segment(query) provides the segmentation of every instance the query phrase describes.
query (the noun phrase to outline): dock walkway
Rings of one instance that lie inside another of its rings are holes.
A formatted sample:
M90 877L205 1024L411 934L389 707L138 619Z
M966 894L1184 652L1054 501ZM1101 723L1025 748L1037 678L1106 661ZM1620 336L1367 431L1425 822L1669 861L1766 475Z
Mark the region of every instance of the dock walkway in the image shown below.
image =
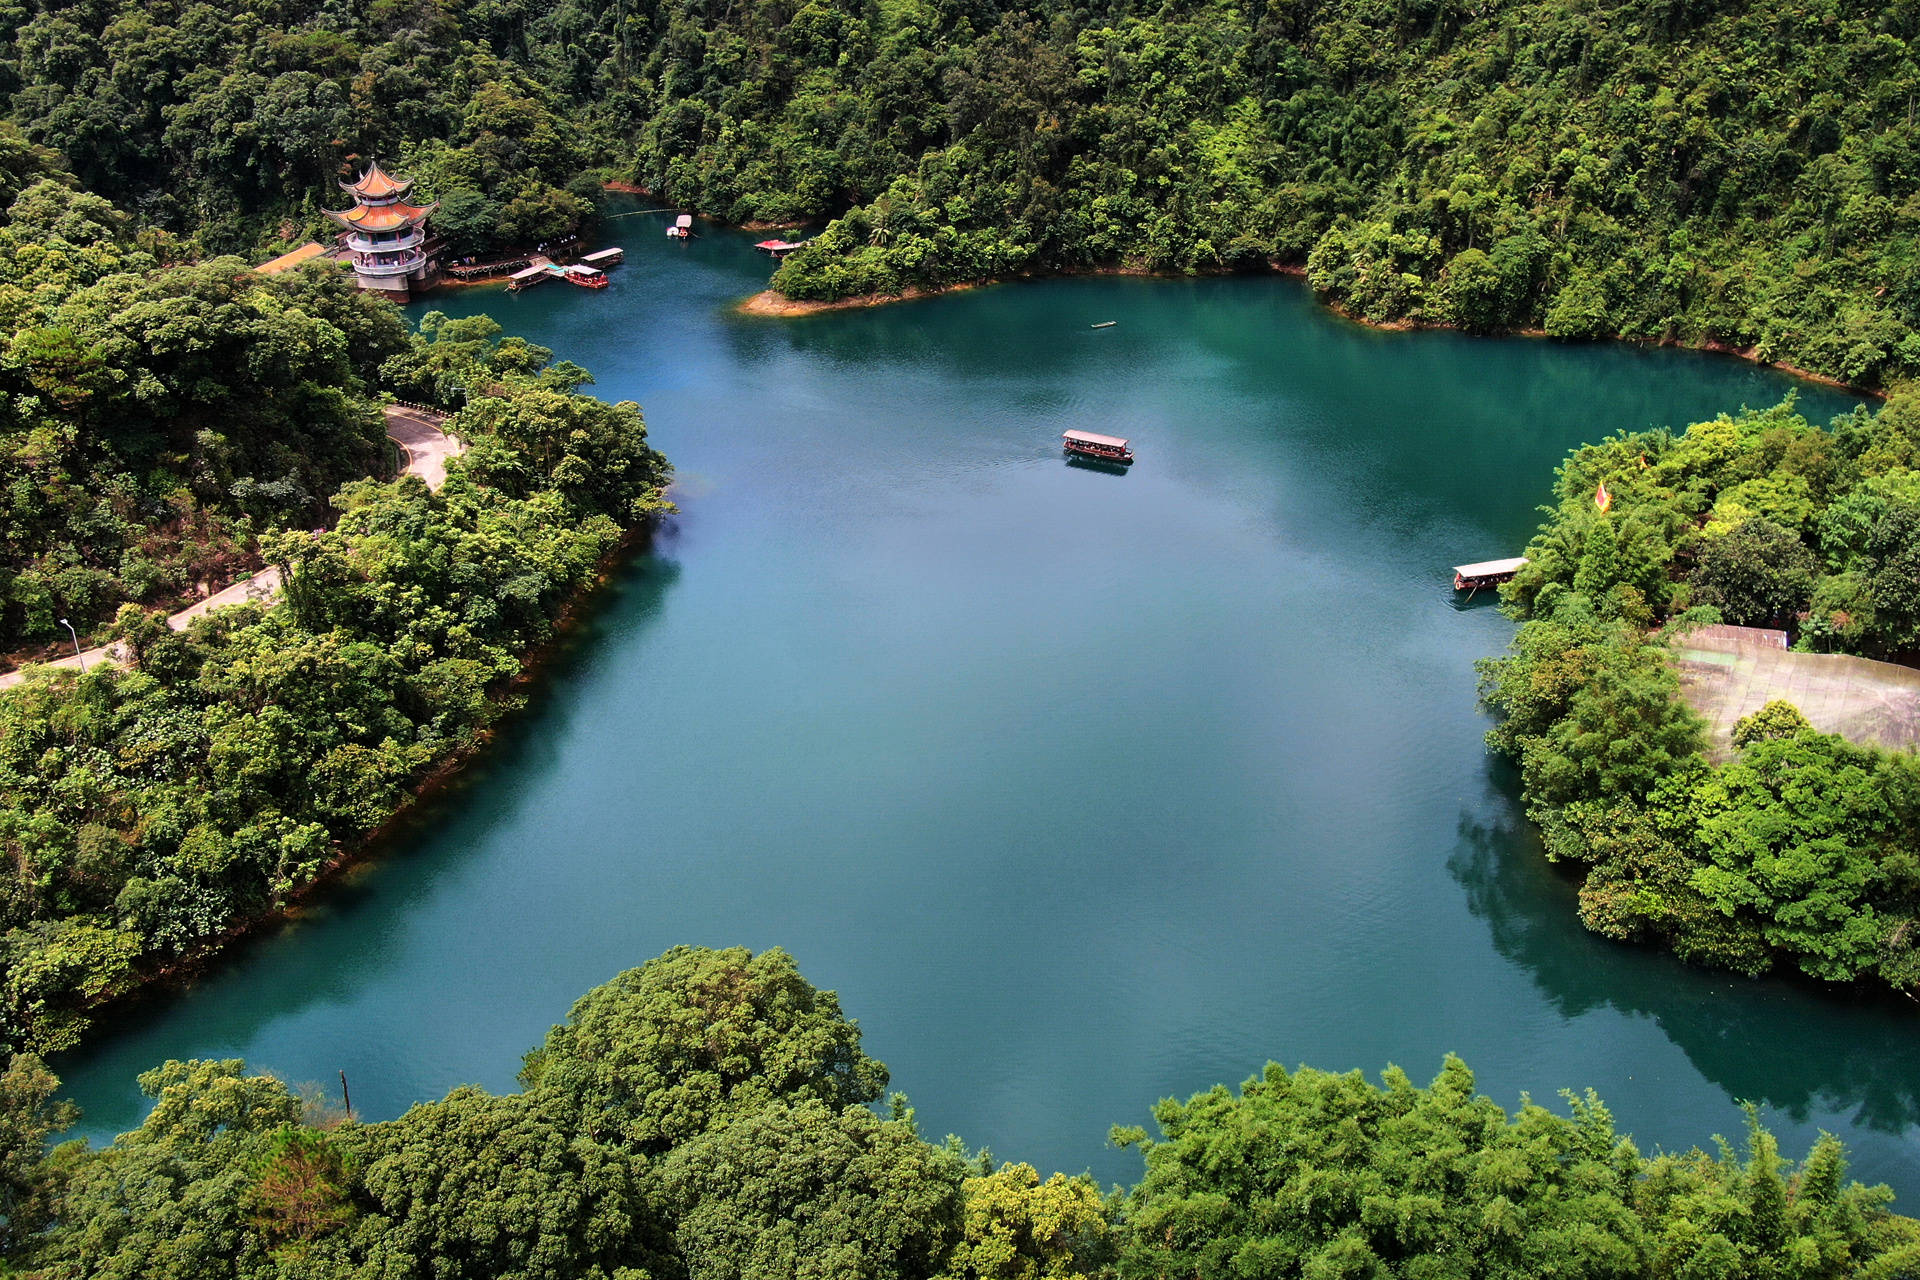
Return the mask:
M391 405L385 407L387 434L399 445L406 458L399 474L418 475L435 491L446 481L446 460L465 451L465 445L442 428L446 415L417 406ZM182 632L195 619L223 606L248 602L271 603L279 596L281 582L279 568L270 566L167 617L169 628ZM99 647L43 664L31 665L61 668L92 667L99 664L123 665L125 656L117 644ZM0 675L0 690L16 686L25 678L25 668Z

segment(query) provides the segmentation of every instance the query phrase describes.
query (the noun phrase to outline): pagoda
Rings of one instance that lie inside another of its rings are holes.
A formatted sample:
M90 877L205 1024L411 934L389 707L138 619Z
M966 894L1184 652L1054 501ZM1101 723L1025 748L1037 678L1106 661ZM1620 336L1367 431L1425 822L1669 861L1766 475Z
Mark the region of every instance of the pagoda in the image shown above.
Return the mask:
M360 287L405 301L412 290L431 284L436 268L424 223L438 204L415 205L407 200L414 183L388 175L375 161L357 181L338 184L354 197L354 207L344 211L324 211L345 229L343 238Z

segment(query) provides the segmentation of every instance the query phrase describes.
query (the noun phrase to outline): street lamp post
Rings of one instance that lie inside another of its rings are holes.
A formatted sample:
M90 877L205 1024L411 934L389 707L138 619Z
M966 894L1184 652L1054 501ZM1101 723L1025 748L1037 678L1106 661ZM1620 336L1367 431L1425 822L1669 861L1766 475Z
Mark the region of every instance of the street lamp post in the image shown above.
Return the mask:
M85 668L84 657L78 640L77 633L69 620L62 617L59 622L68 629L71 637L80 671L84 674Z

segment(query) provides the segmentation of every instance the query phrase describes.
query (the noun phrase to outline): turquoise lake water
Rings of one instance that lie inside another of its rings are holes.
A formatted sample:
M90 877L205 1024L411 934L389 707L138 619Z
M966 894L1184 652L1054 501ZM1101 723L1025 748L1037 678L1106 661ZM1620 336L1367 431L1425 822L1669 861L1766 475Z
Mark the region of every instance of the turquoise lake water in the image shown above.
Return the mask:
M609 592L495 752L303 920L249 944L188 992L151 1001L59 1066L102 1137L139 1121L135 1073L169 1057L241 1057L296 1082L349 1080L361 1114L383 1118L465 1081L508 1090L521 1057L588 987L677 943L788 947L812 982L835 989L934 1137L953 1131L1005 1158L1131 1182L1139 1159L1104 1145L1109 1125L1144 1123L1153 1100L1253 1075L1267 1059L1373 1072L1393 1061L1423 1081L1454 1050L1502 1104L1593 1085L1645 1148L1687 1146L1741 1130L1737 1099L1760 1101L1795 1155L1824 1127L1848 1138L1859 1172L1920 1205L1920 1017L1910 1008L1698 971L1587 935L1518 811L1513 778L1484 755L1472 664L1512 634L1496 610L1455 601L1448 566L1519 552L1565 451L1605 434L1777 401L1793 384L1732 360L1687 353L1367 331L1339 321L1291 280L1072 280L983 289L929 302L783 321L737 317L728 305L764 285L768 265L735 233L669 245L656 216L612 221L630 256L607 290L463 291L435 302L450 313L481 311L596 372L600 395L637 399L678 471L679 515ZM1069 465L1057 442L1068 426L1131 436L1140 460L1128 475ZM1824 418L1852 401L1805 387L1802 402Z

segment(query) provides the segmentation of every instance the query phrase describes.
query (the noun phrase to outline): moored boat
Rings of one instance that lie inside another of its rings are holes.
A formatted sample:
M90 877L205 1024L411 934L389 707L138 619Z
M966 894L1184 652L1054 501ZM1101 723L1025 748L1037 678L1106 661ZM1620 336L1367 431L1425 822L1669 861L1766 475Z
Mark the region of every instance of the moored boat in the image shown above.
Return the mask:
M1120 464L1130 464L1135 460L1127 439L1076 430L1067 430L1063 435L1064 448L1069 453Z
M1511 580L1530 561L1523 556L1458 566L1454 569L1454 590L1475 592L1484 587L1494 587Z

